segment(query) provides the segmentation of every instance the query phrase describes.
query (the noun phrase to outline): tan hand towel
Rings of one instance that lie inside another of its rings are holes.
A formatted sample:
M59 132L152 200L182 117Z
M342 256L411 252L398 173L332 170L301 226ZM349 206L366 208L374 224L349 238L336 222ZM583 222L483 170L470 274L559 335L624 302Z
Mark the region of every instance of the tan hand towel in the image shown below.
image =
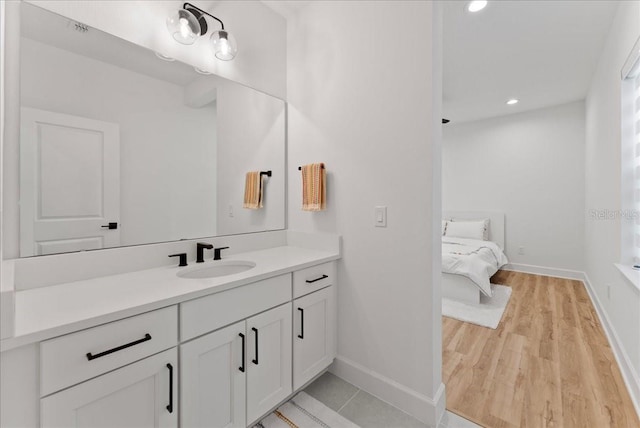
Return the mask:
M262 194L262 177L259 171L252 171L246 173L244 199L243 208L250 209L258 209L263 207Z
M302 176L303 198L303 203L302 210L307 211L321 211L326 209L326 173L323 163L313 163L301 167Z

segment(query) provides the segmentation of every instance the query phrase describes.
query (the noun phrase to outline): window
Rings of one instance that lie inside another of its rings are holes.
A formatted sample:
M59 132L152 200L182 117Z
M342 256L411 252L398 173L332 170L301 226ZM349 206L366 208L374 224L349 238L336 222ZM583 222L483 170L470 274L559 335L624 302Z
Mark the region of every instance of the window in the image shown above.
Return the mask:
M623 188L625 215L627 221L623 221L623 250L623 258L631 261L635 264L640 264L640 38L636 43L622 70L622 81L623 147L622 154Z

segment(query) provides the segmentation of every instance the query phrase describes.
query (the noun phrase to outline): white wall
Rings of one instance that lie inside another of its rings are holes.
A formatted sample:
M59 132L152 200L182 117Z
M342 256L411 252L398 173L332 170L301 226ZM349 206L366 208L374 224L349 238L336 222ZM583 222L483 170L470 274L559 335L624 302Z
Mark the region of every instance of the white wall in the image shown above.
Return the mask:
M613 213L625 206L621 198L622 157L621 152L621 69L634 44L640 35L640 1L621 2L602 53L587 96L586 105L586 141L585 198L587 213L591 210L608 210ZM585 228L585 267L589 282L617 340L613 347L620 346L623 360L622 369L628 373L640 410L640 290L620 274L613 264L622 261L621 250L621 236L622 224L619 218L598 220L587 216Z
M332 371L424 421L433 424L444 409L441 379L440 243L432 237L438 234L440 214L440 129L441 99L440 12L437 2L396 1L392 2L364 1L345 2L315 1L308 4L297 17L288 22L288 54L289 228L295 230L340 233L343 237L343 256L338 269L338 359ZM325 162L328 175L327 211L314 213L301 211L301 186L298 166L312 162ZM388 206L388 228L374 228L374 208L377 204Z
M120 170L120 201L121 245L128 245L216 235L216 105L212 104L199 108L184 106L184 87L156 79L32 40L21 38L21 105L115 123L119 124L121 161ZM19 257L17 235L12 241L6 240L4 250L7 258ZM17 213L8 212L5 218L5 228L18 230ZM8 174L5 186L18 187L17 168L12 164L8 169L15 170L15 174ZM18 140L7 141L9 147L17 146Z
M259 1L216 1L204 0L197 2L197 6L222 19L226 29L236 37L238 45L238 54L233 61L222 61L215 59L211 52L208 34L198 39L193 45L188 46L176 43L166 29L166 19L172 11L180 9L185 2L174 0L126 1L94 0L27 0L34 4L153 50L221 76L282 98L286 98L286 20Z
M221 85L217 91L217 102L220 107L218 114L218 137L219 141L217 170L218 175L217 234L222 235L279 229L285 229L285 103L281 100L239 85ZM272 177L264 177L263 186L263 208L256 210L242 209L246 171L272 171Z
M444 210L496 211L505 212L505 241L506 253L511 263L523 264L583 271L584 221L584 151L585 125L584 102L578 102L559 106L484 120L457 124L452 122L443 127L442 196ZM524 247L524 255L517 254L519 247Z

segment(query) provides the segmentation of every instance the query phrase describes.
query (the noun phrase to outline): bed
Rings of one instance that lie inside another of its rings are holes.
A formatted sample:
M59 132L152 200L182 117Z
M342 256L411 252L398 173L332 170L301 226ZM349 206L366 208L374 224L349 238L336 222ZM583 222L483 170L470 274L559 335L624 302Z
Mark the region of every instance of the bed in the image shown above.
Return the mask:
M488 219L488 233L479 239L474 239L446 236L442 236L442 297L464 302L478 304L482 295L491 296L490 277L501 267L509 262L504 253L504 213L497 212L463 211L445 211L442 216L443 220L449 220L453 219L458 221Z

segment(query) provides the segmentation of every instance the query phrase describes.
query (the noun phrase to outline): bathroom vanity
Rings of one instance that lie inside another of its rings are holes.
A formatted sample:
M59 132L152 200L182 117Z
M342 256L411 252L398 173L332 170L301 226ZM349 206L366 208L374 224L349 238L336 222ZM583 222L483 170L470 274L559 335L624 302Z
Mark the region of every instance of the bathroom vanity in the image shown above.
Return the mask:
M295 232L273 232L289 238L286 245L229 255L221 260L196 264L191 257L188 267L166 266L19 291L15 293L15 336L1 341L3 372L26 370L30 360L38 362L32 384L23 384L14 397L6 398L5 409L14 399L18 407L25 406L24 396L38 402L25 403L40 414L26 419L38 420L41 427L123 426L152 427L182 426L243 427L252 425L324 371L334 359L336 350L336 261L339 257L339 238L334 236L334 247L312 248L293 243ZM255 265L243 272L208 278L184 278L184 273L198 270L217 273L216 266L232 266L239 263ZM3 427L21 422L9 419L3 415ZM25 352L33 354L27 359L12 357Z

